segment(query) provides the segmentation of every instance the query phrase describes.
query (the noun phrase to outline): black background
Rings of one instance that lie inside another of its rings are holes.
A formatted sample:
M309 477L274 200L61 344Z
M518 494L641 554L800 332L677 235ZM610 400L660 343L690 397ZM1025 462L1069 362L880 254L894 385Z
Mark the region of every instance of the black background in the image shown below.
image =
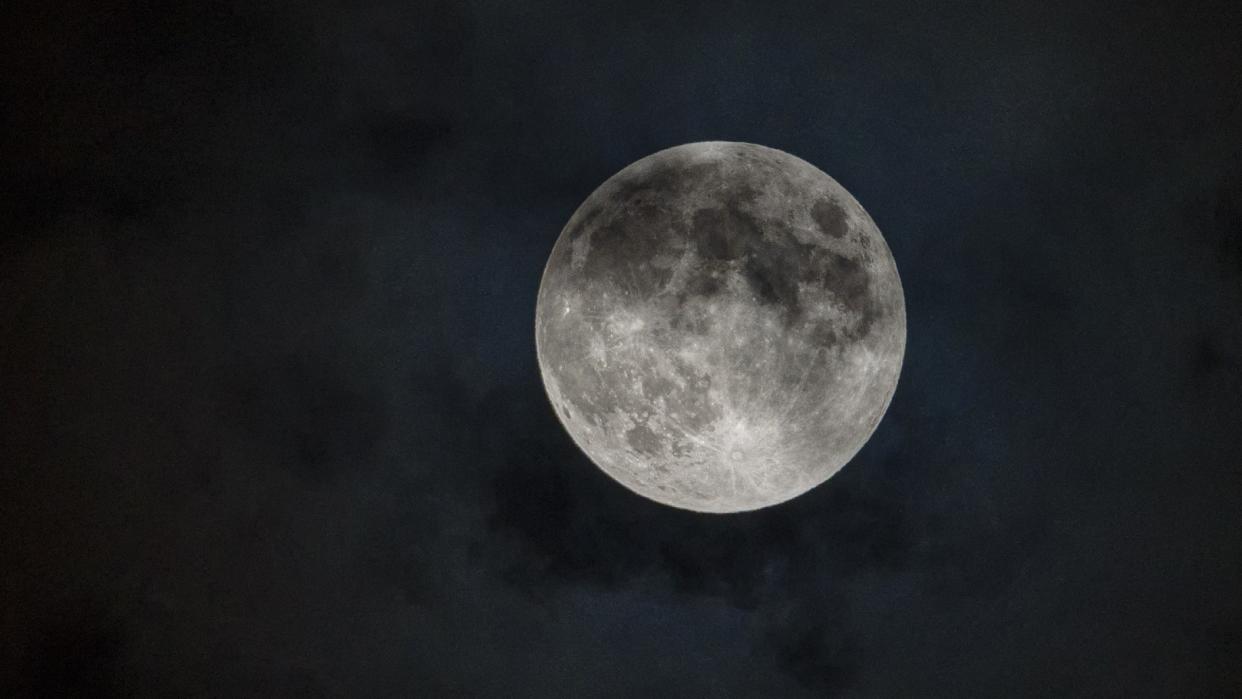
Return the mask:
M5 3L1 11L0 322L0 688L5 694L191 696L1224 696L1242 693L1242 33L1237 3L967 2L308 2L281 3ZM743 140L780 148L814 163L844 184L879 222L902 273L909 316L906 364L892 407L864 452L828 483L776 509L707 517L645 502L597 472L558 425L541 389L533 348L533 305L543 262L571 211L612 172L657 149L695 140Z

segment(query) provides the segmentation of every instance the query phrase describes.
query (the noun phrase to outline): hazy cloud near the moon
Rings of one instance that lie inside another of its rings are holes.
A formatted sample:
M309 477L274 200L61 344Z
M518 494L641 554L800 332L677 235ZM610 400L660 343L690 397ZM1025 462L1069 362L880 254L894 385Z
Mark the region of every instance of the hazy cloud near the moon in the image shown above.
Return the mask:
M1135 693L1228 695L1236 686L1242 610L1235 595L1240 383L1240 299L1237 93L1203 76L1242 73L1228 18L1142 6L1126 21L1090 5L997 7L970 18L929 5L810 8L552 6L485 3L301 4L240 12L98 9L66 24L58 7L40 10L4 48L27 56L2 82L5 124L21 136L0 164L11 233L0 245L0 427L4 597L16 602L0 624L0 688L33 694L503 694L517 685L543 697L607 686L624 694L822 695ZM663 146L708 137L766 142L805 155L843 181L877 218L901 266L911 318L906 368L883 432L819 494L776 511L708 521L634 498L591 469L558 429L538 385L529 325L540 266L571 208L618 167ZM598 26L615 27L633 40L600 50Z

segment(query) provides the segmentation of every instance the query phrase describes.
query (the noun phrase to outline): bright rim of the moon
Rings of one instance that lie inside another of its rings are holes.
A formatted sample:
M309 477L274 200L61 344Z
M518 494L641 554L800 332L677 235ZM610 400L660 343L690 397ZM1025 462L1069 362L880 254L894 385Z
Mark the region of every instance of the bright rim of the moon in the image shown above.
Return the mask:
M676 507L705 512L745 511L777 504L810 490L841 469L867 441L887 408L896 387L905 347L905 303L891 251L868 214L842 186L812 165L785 152L745 143L701 142L666 149L635 162L604 182L574 213L555 244L541 281L536 312L536 343L542 378L555 412L575 442L606 474L640 495Z

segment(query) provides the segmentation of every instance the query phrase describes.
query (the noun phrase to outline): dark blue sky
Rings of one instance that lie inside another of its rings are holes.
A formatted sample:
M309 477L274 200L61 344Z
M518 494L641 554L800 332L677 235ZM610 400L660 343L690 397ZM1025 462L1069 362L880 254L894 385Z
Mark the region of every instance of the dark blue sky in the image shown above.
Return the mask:
M1242 105L1242 13L1233 2L986 2L748 3L312 2L255 5L8 2L0 12L0 225L0 693L27 696L811 697L815 696L1224 696L1242 693ZM906 363L891 409L862 454L824 486L777 508L733 516L705 516L645 502L598 473L558 425L540 387L533 342L534 297L547 253L574 208L612 172L657 149L695 140L745 140L786 150L826 170L861 200L887 238L902 275L909 315Z

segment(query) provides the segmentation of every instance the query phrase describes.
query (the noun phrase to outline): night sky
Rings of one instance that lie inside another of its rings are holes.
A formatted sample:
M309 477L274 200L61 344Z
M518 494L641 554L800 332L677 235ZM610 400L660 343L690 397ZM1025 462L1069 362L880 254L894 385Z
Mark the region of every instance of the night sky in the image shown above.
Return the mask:
M10 0L0 13L0 695L30 696L687 697L1219 697L1242 694L1242 14L1236 3L1156 2L491 2L60 3ZM650 503L607 478L578 451L546 402L534 353L534 305L541 271L561 227L592 189L626 164L664 147L697 140L743 140L790 151L838 179L869 210L892 249L905 286L909 341L893 404L865 449L829 482L779 507L738 515L703 515Z

